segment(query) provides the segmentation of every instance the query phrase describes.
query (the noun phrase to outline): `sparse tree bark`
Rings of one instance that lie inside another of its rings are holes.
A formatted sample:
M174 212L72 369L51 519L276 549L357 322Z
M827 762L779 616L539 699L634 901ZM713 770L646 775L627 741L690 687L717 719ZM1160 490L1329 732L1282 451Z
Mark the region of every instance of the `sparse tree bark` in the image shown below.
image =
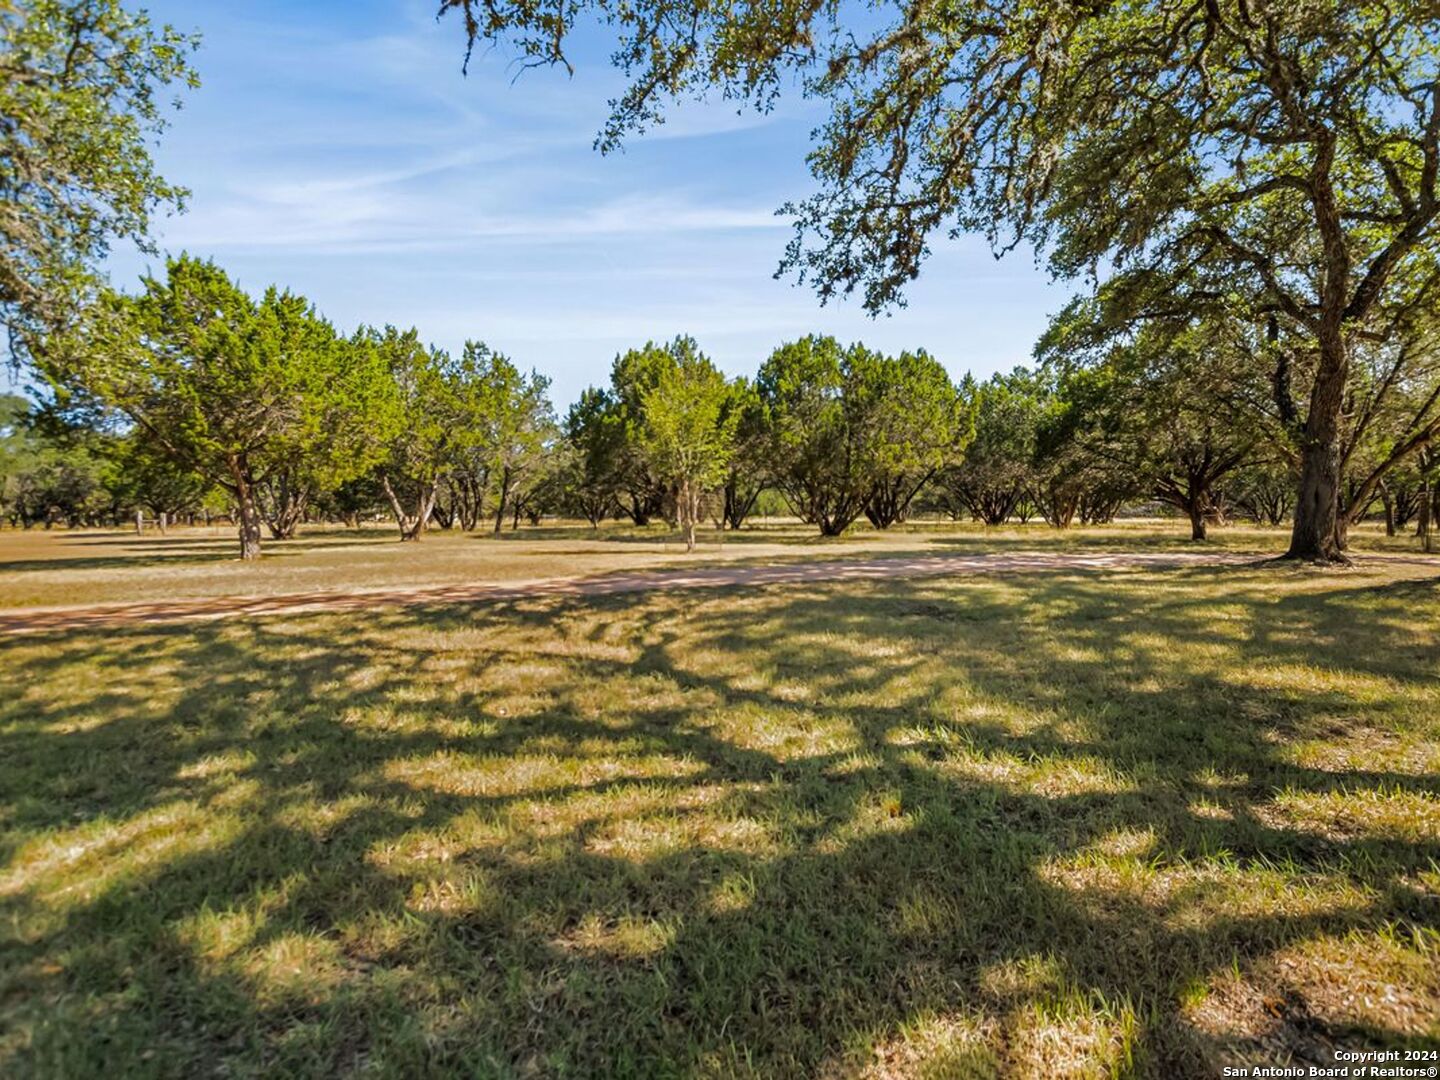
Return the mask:
M1416 534L1421 540L1423 550L1427 553L1433 552L1433 522L1435 506L1434 491L1433 486L1427 481L1422 487L1419 497L1417 519L1417 530Z
M259 559L261 554L261 535L262 521L254 496L253 488L247 483L243 482L238 485L236 494L238 507L241 560L250 561Z
M499 491L493 530L496 536L500 535L502 531L507 504L510 500L513 481L512 469L507 465L501 471Z
M417 501L413 515L407 512L393 488L388 477L382 476L382 488L390 504L400 532L402 542L418 541L422 537L434 508L438 493L438 480L432 480L425 484Z
M1197 501L1191 501L1187 507L1187 512L1192 528L1192 541L1205 541L1208 537L1206 514L1201 504Z

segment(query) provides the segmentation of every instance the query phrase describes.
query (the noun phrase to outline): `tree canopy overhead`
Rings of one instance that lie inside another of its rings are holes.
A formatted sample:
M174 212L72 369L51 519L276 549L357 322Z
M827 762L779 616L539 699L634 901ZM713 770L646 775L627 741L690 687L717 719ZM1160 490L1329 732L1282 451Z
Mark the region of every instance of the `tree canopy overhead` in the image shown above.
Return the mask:
M1299 294L1317 285L1278 226L1287 224L1319 253L1329 242L1351 243L1349 304L1356 309L1374 300L1425 237L1436 211L1440 124L1440 17L1429 0L1273 2L1269 0L1138 0L1116 4L1036 4L1013 0L887 0L863 18L834 0L750 0L724 5L666 0L568 0L543 6L493 0L442 0L440 12L459 11L470 39L508 42L529 62L569 65L566 48L577 25L597 18L617 33L614 61L631 79L598 140L602 150L662 119L667 100L711 91L767 108L790 80L832 107L809 161L824 190L798 208L800 236L788 263L811 274L823 294L860 287L874 309L895 302L928 253L927 240L938 228L982 232L1000 252L1027 238L1049 251L1053 269L1067 275L1090 269L1099 258L1152 256L1163 240L1205 243L1250 269L1296 319L1314 317Z
M530 62L566 63L567 41L580 20L597 17L619 36L614 60L631 78L599 140L602 149L660 119L665 99L712 90L765 107L792 77L831 106L809 159L820 190L793 210L797 230L783 265L811 281L823 297L859 289L872 310L894 303L919 270L937 233L982 232L1000 253L1026 240L1045 252L1055 273L1069 277L1114 267L1135 271L1141 308L1220 299L1244 315L1271 319L1275 394L1296 441L1302 465L1292 555L1338 558L1342 416L1355 340L1384 334L1436 296L1440 161L1440 16L1431 0L1195 0L1140 0L1111 4L1035 4L1017 0L893 0L857 14L834 0L744 0L732 6L653 0L568 0L541 7L515 0L444 0L440 11L460 11L470 40L509 41Z
M147 141L165 127L164 89L173 84L194 86L199 83L186 58L199 41L168 26L154 27L143 11L129 11L117 0L0 0L0 314L13 350L26 350L26 337L62 322L86 287L113 239L129 239L146 247L150 217L159 206L180 204L186 191L158 175Z

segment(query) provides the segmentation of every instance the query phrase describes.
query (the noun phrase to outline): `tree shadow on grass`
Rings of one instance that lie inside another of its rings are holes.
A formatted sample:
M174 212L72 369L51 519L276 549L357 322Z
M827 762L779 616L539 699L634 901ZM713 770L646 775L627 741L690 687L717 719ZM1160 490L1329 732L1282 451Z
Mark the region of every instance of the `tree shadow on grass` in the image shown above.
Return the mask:
M1063 575L764 589L753 594L522 601L487 611L448 608L69 636L4 646L0 786L7 865L0 900L10 930L0 955L0 1066L43 1075L242 1073L423 1075L802 1075L872 1066L1055 1074L1078 1064L1161 1076L1211 1075L1218 1054L1315 1061L1329 1043L1417 1045L1437 1033L1403 1006L1434 1002L1440 988L1397 983L1440 922L1433 873L1440 837L1313 812L1315 800L1435 799L1436 775L1392 753L1347 761L1341 737L1359 729L1438 737L1407 705L1434 701L1434 631L1407 616L1433 599L1435 583L1277 589L1273 572L1196 570L1147 575ZM1417 1004L1348 1012L1319 996L1306 971L1347 940ZM1298 751L1317 742L1338 749L1318 765Z
M1274 535L1262 532L1236 531L1218 534L1209 542L1196 542L1177 524L1174 531L1139 531L1117 528L1112 533L1093 528L1081 533L1034 526L1021 530L1006 527L990 531L970 531L926 537L925 543L930 546L972 554L1015 551L1112 552L1204 552L1282 550L1283 546Z
M684 545L683 533L660 523L644 527L603 528L595 531L583 526L547 526L529 527L517 532L508 528L499 535L481 528L468 535L473 539L508 543L581 541L622 546L645 545ZM834 544L838 546L857 538L825 538L803 527L790 526L783 529L743 529L721 531L702 527L698 531L698 540L703 546L729 545L813 546L819 544Z
M214 526L215 532L189 527L177 527L170 533L158 534L153 531L140 535L128 530L101 532L88 531L74 534L60 533L53 537L59 545L67 547L107 546L213 547L235 547L238 543L233 526ZM263 542L283 545L319 544L324 546L399 543L399 537L394 529L302 526L298 534L289 540L276 540L266 535Z
M0 573L61 573L77 570L126 570L162 566L178 567L201 564L219 564L238 561L238 540L232 536L212 538L189 535L135 537L84 535L58 538L65 553L57 557L0 560ZM343 548L378 547L399 543L398 536L374 534L319 533L305 534L290 540L263 539L262 546L264 559L285 558ZM100 553L93 555L71 555L72 550L98 548ZM126 549L112 552L113 547Z
M68 557L61 559L37 559L0 561L0 573L9 574L39 573L52 575L74 571L102 570L125 571L157 567L181 567L201 565L215 565L239 561L233 541L224 551L209 550L186 553L172 549L161 553L86 557ZM290 557L304 553L296 550L266 550L265 558Z

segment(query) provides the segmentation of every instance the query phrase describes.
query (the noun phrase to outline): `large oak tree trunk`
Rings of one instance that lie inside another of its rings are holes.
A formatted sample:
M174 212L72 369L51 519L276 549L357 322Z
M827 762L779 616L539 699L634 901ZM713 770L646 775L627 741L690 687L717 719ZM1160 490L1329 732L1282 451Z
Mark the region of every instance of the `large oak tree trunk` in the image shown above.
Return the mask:
M1338 436L1333 432L1310 437L1307 423L1307 443L1303 449L1301 461L1302 466L1290 546L1286 557L1318 562L1345 562L1341 544L1339 505L1340 475L1340 449Z
M1345 536L1340 527L1340 501L1342 461L1340 430L1345 390L1348 374L1348 356L1337 313L1323 320L1319 333L1319 361L1302 435L1301 471L1291 544L1286 557L1317 562L1345 562L1343 547Z
M1205 541L1208 537L1206 514L1203 500L1196 499L1191 501L1187 507L1187 511L1192 527L1192 541Z
M1324 256L1324 275L1321 287L1321 315L1317 332L1318 362L1300 442L1301 468L1291 543L1286 557L1316 562L1345 563L1339 505L1342 477L1341 421L1348 373L1348 354L1344 334L1350 266L1329 171L1333 162L1334 140L1326 141L1312 170L1315 185L1314 200Z

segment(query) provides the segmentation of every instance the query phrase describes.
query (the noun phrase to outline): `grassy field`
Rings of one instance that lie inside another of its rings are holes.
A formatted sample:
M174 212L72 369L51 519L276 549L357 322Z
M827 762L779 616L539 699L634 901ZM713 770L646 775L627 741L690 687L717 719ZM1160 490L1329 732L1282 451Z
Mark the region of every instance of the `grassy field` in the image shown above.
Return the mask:
M172 628L150 626L0 641L0 1076L336 1076L1216 1076L1222 1064L1322 1060L1330 1046L1440 1046L1440 563L1415 560L1329 574L1276 566L891 581L275 618ZM409 558L412 547L345 549L327 537L250 578L277 589L289 566ZM522 541L442 540L423 552L488 570ZM0 571L11 604L50 594L17 580L31 575L63 590L66 571ZM214 558L182 565L227 589L237 569ZM965 530L884 543L973 543Z
M768 563L822 559L1004 550L1233 550L1271 556L1285 550L1286 531L1241 527L1217 530L1210 544L1190 543L1187 523L1154 521L1107 527L1058 531L1041 524L991 529L972 524L926 523L878 532L862 525L842 538L823 540L810 527L774 521L731 534L702 533L701 551L688 557L679 538L658 525L643 530L610 522L598 532L582 526L545 526L501 534L434 531L420 544L401 544L393 528L311 529L292 541L266 543L259 564L241 564L232 528L174 528L164 537L151 530L140 538L130 531L0 530L0 609L215 596L246 596L452 583L511 583L655 568L741 562ZM1387 538L1369 525L1355 536L1359 551L1417 552L1413 537Z

